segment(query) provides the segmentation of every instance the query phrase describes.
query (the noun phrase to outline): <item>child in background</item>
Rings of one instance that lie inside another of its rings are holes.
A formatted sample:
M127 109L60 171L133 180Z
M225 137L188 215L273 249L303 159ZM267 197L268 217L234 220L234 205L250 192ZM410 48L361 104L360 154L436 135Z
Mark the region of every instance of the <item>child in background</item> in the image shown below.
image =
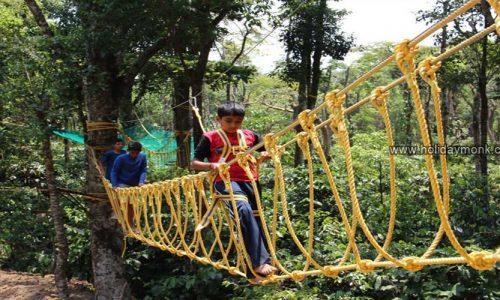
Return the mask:
M100 160L103 170L102 170L105 174L105 178L109 180L111 180L111 173L115 159L119 156L126 153L126 151L122 150L124 146L124 143L122 139L117 139L112 146L112 149L105 152L102 156Z

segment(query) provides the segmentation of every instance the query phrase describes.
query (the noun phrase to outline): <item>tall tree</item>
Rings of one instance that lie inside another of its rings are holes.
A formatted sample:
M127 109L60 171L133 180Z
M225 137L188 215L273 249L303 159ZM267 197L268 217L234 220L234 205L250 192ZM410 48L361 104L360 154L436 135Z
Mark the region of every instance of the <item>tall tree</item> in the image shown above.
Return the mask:
M68 289L67 284L69 248L64 226L64 214L60 204L60 200L56 185L56 176L53 157L51 140L50 125L57 124L57 116L65 113L64 109L58 111L51 107L52 101L58 98L58 84L53 84L50 79L60 77L61 69L46 62L52 58L59 58L57 47L51 43L45 43L35 44L31 43L32 37L27 29L34 26L33 22L20 16L28 12L22 1L13 1L9 3L0 3L0 8L3 14L3 23L0 30L4 40L10 46L1 54L6 61L0 68L4 67L6 73L1 87L11 91L6 96L13 107L19 106L30 109L27 112L17 111L24 118L24 122L36 124L38 141L41 145L45 170L45 184L47 188L50 207L50 212L54 226L55 237L54 242L54 269L55 281L59 298L68 299ZM54 34L43 17L37 20L44 34L52 38ZM9 35L4 35L4 28L12 30ZM37 7L36 3L29 2L30 8ZM64 108L64 104L58 107Z
M298 82L298 103L294 110L294 119L303 109L312 109L316 105L320 81L322 73L321 68L321 61L325 57L337 60L342 59L348 52L352 44L352 38L346 35L340 28L342 19L346 14L346 10L336 10L328 7L326 0L292 1L283 1L283 16L288 22L281 35L281 39L284 44L287 57L283 68L280 72L282 78L289 82ZM296 147L295 156L295 165L300 164L303 160L300 150Z

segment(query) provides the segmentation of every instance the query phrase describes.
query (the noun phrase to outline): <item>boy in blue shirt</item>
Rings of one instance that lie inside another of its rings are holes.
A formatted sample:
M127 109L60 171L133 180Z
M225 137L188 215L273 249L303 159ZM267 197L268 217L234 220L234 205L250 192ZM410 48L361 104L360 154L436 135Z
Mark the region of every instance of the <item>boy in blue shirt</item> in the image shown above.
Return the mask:
M147 171L147 161L145 153L141 153L142 145L138 142L133 141L128 144L128 153L118 156L115 160L111 173L111 182L113 189L118 188L122 188L136 186L142 186L145 182ZM127 209L128 221L131 227L132 231L136 232L134 222L134 213L132 205L129 202Z
M128 146L128 153L118 156L115 160L110 174L112 187L114 188L138 186L144 185L147 172L147 160L145 154L141 153L142 145L138 142L132 141Z
M111 173L115 159L119 156L126 153L126 151L121 149L124 147L124 143L122 139L117 139L114 143L111 150L106 151L102 156L100 160L102 167L104 168L105 176L106 179L111 180Z

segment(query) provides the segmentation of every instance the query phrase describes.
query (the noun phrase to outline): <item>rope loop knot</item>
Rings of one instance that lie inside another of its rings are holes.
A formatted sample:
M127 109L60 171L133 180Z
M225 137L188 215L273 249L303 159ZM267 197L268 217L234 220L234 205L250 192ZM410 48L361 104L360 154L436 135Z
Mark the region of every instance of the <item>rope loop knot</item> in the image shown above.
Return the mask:
M478 251L470 253L471 262L470 260L469 265L475 269L480 270L487 270L491 269L495 266L496 262L496 260L493 254L487 251Z
M243 152L240 152L236 154L237 163L244 169L249 166L249 156Z
M386 105L387 99L389 95L389 91L384 91L385 87L383 86L379 86L374 89L371 94L371 102L378 110L383 109L387 106Z
M339 271L333 266L325 266L322 271L322 272L325 276L333 278L333 277L337 277L339 275Z
M373 261L371 260L360 260L357 265L357 270L363 273L368 273L373 271L374 270Z
M440 61L435 63L434 64L435 57L430 56L426 58L420 62L418 67L418 71L423 80L427 82L427 83L434 82L438 79L437 78L436 74L442 65Z
M302 149L303 152L307 152L309 139L310 138L308 133L306 132L299 132L301 133L297 134L297 142L298 146Z
M204 179L202 175L200 174L198 174L193 177L193 179L194 183L198 190L202 191L204 187L203 184Z
M292 271L294 272L290 273L290 278L295 281L298 282L303 281L305 279L305 275L300 273L299 271Z
M184 190L190 190L192 186L193 181L192 180L191 175L187 175L182 177L181 178L181 184Z
M330 126L333 132L337 135L346 131L344 120L344 106L343 106L346 96L344 95L339 95L339 90L335 90L328 93L325 97L325 101L331 113L330 116Z
M216 263L212 265L218 270L222 269L224 266L224 265L219 262Z
M231 187L229 170L230 166L226 163L222 163L220 164L219 164L217 169L218 173L223 180L224 184L225 184L225 188L229 191L231 190L230 185Z
M180 189L180 183L178 179L175 179L171 181L171 189L175 195L179 195Z
M284 151L283 148L279 147L277 144L277 140L275 136L271 133L264 135L264 145L266 150L269 154L275 163L279 163L279 159L281 155L282 155Z
M410 45L410 40L406 39L401 42L395 47L395 59L397 64L404 74L408 74L413 70L415 63L415 57L419 47Z
M279 279L275 274L271 274L261 281L260 282L259 284L262 285L272 284L278 282L279 280Z
M315 131L315 127L314 122L316 118L316 114L312 113L310 113L310 110L304 110L298 115L298 119L300 124L304 131L309 132Z
M418 265L419 258L417 257L411 256L413 257L406 257L402 259L402 261L404 265L403 267L407 270L412 272L416 272L422 270L423 268L423 266L419 264Z
M230 166L226 163L222 163L218 165L217 170L218 174L222 177L225 178L229 178L229 170Z

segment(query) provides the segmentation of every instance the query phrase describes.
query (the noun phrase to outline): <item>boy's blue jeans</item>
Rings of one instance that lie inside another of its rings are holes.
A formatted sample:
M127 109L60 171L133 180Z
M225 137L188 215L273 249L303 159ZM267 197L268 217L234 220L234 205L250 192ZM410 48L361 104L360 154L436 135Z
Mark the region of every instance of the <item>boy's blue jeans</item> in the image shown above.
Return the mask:
M271 263L270 256L266 248L265 238L259 216L254 216L254 210L256 213L257 209L255 195L251 182L231 181L231 186L234 194L245 195L249 201L236 201L237 210L240 220L240 224L245 245L247 252L251 259L254 268L261 265ZM215 190L220 194L226 195L230 193L226 189L223 181L215 182ZM229 201L224 201L233 219L234 219L233 207ZM261 189L259 184L257 181L258 192L261 196Z

